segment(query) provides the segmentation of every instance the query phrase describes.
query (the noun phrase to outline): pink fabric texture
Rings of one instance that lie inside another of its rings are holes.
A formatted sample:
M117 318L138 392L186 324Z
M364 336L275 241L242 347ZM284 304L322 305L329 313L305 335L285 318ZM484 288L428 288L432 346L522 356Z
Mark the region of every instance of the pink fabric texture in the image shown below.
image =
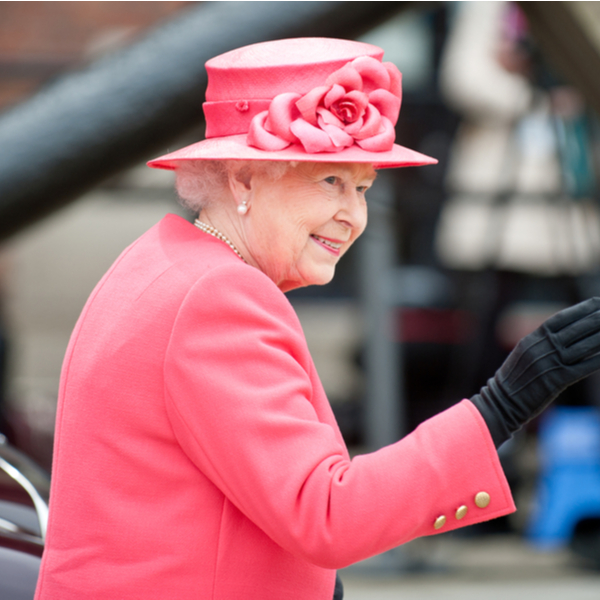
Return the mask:
M404 439L377 452L350 459L307 348L302 329L288 300L264 274L240 261L226 245L172 214L151 229L122 254L93 292L75 328L64 363L58 411L48 537L35 599L40 600L104 599L251 600L332 600L335 570L419 536L433 534L435 521L442 513L448 519L441 532L504 515L515 509L487 428L475 407L467 400L428 421ZM491 503L479 509L473 500L479 491L489 492ZM465 504L468 516L457 521L454 511Z
M300 38L265 42L236 49L209 60L206 64L209 82L204 105L207 139L148 162L152 168L174 169L182 160L231 159L357 162L374 164L378 168L434 164L436 160L394 143L402 96L400 71L390 62L382 62L383 50L373 45L355 41L323 38Z

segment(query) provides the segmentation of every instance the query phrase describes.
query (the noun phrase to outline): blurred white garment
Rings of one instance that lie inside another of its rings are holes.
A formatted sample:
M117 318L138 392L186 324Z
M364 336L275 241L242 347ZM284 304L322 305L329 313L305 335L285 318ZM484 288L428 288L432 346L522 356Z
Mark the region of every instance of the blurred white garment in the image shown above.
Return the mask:
M440 78L441 87L450 105L462 115L463 121L456 135L449 162L446 183L450 195L441 212L436 238L436 250L443 264L452 268L463 269L499 268L544 275L575 274L590 270L600 263L600 219L596 203L585 199L572 200L564 195L555 121L547 94L535 88L524 75L506 70L498 59L505 44L506 11L515 10L506 2L462 2L455 16L455 21L444 50Z

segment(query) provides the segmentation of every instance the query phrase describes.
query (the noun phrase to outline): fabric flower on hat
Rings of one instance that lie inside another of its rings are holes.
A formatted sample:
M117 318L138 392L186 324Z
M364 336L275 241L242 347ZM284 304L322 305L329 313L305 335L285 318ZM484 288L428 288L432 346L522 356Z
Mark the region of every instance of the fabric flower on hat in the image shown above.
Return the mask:
M365 56L354 59L330 75L323 86L318 86L305 94L285 93L277 95L271 102L269 109L258 114L252 119L248 133L247 143L262 150L279 151L294 143L300 143L307 153L337 152L355 144L367 151L380 152L390 150L393 146L395 138L394 127L398 118L401 102L401 72L391 63L383 63L372 57Z

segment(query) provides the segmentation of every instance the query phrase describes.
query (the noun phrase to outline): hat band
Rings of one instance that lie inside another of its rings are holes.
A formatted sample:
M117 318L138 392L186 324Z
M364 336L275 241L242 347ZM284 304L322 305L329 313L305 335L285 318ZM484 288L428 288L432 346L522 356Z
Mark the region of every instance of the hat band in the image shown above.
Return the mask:
M268 109L272 99L252 99L250 100L234 100L228 101L206 102L203 105L206 122L206 138L222 137L247 133L251 122L254 116Z

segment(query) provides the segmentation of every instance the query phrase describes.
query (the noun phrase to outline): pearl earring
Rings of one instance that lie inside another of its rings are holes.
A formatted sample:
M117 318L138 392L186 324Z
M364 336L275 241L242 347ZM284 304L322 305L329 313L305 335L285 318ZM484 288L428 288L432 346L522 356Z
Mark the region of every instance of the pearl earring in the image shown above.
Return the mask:
M246 201L244 201L239 205L237 206L237 210L238 214L243 216L244 215L248 212L248 207Z

